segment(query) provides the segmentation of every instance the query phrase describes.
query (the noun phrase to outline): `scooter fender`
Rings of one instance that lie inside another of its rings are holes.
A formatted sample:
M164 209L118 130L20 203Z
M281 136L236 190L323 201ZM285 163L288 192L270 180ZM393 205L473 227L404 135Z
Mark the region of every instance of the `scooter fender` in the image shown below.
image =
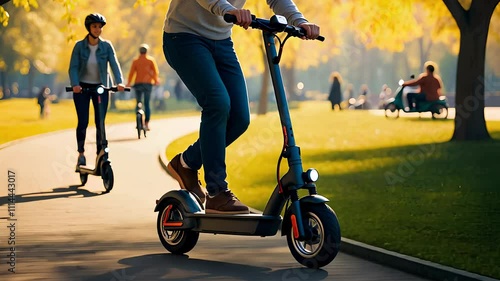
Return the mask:
M315 194L316 195L311 195L305 196L299 199L300 205L301 207L306 204L323 204L330 201L329 200L329 199L321 195ZM291 207L286 210L282 224L281 230L281 234L282 236L286 235L289 231L291 227L290 214L291 216Z
M186 212L191 213L202 211L202 209L196 198L189 192L185 190L171 190L163 195L157 202L154 211L157 212L160 210L160 206L162 205L162 202L168 198L173 198L179 201L184 207Z
M103 160L105 159L100 159L98 162L98 170L96 167L96 175L98 176L102 176L103 172L103 166L106 164L111 165L111 160L109 159Z
M395 98L393 97L388 99L385 101L385 104L389 104L390 103L395 102Z

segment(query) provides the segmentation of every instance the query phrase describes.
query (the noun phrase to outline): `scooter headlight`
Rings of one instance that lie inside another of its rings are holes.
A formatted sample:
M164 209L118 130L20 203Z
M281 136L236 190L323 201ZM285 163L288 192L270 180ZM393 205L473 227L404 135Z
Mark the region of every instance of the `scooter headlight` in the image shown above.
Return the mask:
M318 180L319 176L318 170L311 168L304 172L303 175L304 181L309 182L316 182Z
M102 87L98 87L97 90L98 95L99 94L103 94L104 92L104 88Z

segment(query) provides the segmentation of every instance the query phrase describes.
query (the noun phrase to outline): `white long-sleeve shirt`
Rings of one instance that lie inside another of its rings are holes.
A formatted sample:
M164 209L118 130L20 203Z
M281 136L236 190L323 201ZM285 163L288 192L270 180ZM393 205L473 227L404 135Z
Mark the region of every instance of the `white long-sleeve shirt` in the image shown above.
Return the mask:
M231 10L243 8L246 0L172 0L165 19L163 30L168 33L177 33L184 32L197 35L214 40L221 40L229 38L231 34L231 29L233 24L225 22L223 18L224 14ZM266 0L268 4L275 14L285 16L289 24L296 26L307 21L298 9L292 0Z

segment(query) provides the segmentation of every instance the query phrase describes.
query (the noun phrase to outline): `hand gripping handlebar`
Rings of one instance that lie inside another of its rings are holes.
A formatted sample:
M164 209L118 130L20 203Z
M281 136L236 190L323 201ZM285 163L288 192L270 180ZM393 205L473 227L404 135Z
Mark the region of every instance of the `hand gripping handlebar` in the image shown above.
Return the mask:
M284 32L293 37L297 37L301 38L306 36L306 32L305 28L288 25L285 17L278 15L273 15L270 20L265 19L257 18L252 14L252 22L250 25L250 27L274 33ZM236 16L229 14L224 14L224 20L229 23L236 23L237 19ZM315 40L323 41L326 39L322 36L318 36Z

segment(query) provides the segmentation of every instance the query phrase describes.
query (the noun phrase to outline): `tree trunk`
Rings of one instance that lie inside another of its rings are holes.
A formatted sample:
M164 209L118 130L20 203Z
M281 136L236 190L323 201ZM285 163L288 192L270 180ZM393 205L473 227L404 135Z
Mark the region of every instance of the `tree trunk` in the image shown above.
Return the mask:
M284 78L285 90L287 94L288 99L292 101L293 100L299 100L299 97L297 91L295 75L295 70L294 63L293 61L290 67L288 67L282 68L282 70Z
M2 93L2 95L0 95L0 99L6 99L7 91L7 78L6 71L0 70L0 79L1 81L0 86Z
M30 68L28 74L28 96L31 98L33 98L38 94L33 91L34 87L34 83L36 72L37 71L35 67L33 62L30 59Z
M413 74L407 55L402 55L401 53L397 53L399 54L399 61L398 59L399 67L398 66L399 73L396 74L397 80L393 81L396 83L400 80L398 79L408 80L411 74ZM402 72L400 71L403 70Z
M485 58L486 36L487 38L488 26L481 28L482 32L478 30L479 28L463 30L461 32L461 39L460 52L458 58L456 92L456 106L455 129L452 140L481 140L490 138L486 125L484 114L484 78Z
M264 71L262 75L261 86L259 98L258 109L257 114L260 115L264 115L267 113L268 99L268 86L270 81L269 66L267 60L266 54L264 49L262 49L263 58L264 62Z
M425 45L423 36L418 39L418 43L420 55L420 65L423 66L427 60L424 49L424 45Z
M485 108L484 95L485 91L484 82L486 44L491 17L496 6L500 0L477 0L473 1L469 10L464 10L457 0L444 0L445 3L455 19L460 30L460 49L458 57L457 70L456 95L455 99L456 107L455 128L452 140L483 140L491 138L487 130L484 114L484 106Z

